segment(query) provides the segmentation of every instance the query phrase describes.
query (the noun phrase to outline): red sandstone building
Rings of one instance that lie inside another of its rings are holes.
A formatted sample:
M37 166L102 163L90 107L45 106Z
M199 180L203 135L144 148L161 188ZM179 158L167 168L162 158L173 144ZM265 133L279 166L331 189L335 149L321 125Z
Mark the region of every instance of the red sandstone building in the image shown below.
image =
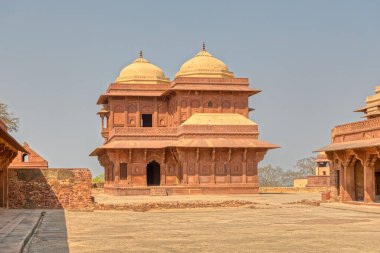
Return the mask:
M156 191L164 191L164 194L241 193L257 193L258 186L257 166L269 149L278 148L275 145L259 140L258 125L249 119L248 98L261 91L249 87L248 78L236 78L223 62L211 55L204 48L197 55L183 64L173 81L169 81L161 69L143 58L142 53L134 62L123 69L115 82L110 84L105 93L100 96L97 103L103 106L99 114L102 121L101 133L104 139L104 144L93 151L90 155L97 156L100 163L105 169L105 193L120 195L152 194Z
M25 151L18 151L17 155L9 166L9 169L48 169L48 161L46 160L40 155L30 147L28 143L24 142L23 147Z
M332 190L333 196L338 197L344 202L356 201L370 203L378 201L380 196L380 86L376 86L376 94L366 98L366 106L356 111L365 113L366 120L346 124L337 126L332 130L332 144L320 149L319 151L325 151L330 162L330 170Z
M17 155L18 152L22 152L25 154L29 153L8 133L8 129L5 123L0 119L0 207L9 207L9 201L8 194L9 190L8 179L8 166Z

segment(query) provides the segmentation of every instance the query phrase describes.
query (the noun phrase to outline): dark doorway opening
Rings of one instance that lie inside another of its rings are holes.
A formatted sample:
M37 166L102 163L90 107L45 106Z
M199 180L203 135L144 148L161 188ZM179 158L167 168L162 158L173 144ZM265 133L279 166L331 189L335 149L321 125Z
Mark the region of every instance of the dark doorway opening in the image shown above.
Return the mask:
M141 117L141 127L152 127L152 114L142 114Z
M150 186L159 186L160 184L160 164L155 161L153 161L147 164L147 185Z
M375 175L375 183L376 193L375 193L376 195L380 195L380 172L376 172Z

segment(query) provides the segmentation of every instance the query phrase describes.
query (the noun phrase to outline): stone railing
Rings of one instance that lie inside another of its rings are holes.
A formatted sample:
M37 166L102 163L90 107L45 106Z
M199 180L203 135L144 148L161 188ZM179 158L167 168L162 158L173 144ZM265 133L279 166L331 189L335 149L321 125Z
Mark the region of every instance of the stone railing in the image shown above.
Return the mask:
M225 133L232 134L258 134L258 126L256 125L239 126L217 125L184 125L179 127L178 133L181 134L185 134L189 133L194 134L200 134L204 133L211 134L227 134Z
M161 128L157 127L153 128L137 127L114 127L110 132L109 138L110 136L110 138L114 136L166 136L176 136L177 134L177 128Z
M336 126L333 130L333 135L335 136L340 135L351 134L361 132L371 131L373 130L380 129L380 118L376 118L372 119L356 122Z
M195 125L187 125L185 126L180 126L179 128L173 127L169 128L165 127L165 128L156 127L152 128L136 127L115 127L109 131L109 138L127 136L135 136L133 137L142 136L149 136L172 137L176 137L185 134L203 134L212 135L229 134L234 133L232 134L254 135L258 135L258 125L246 126L225 126Z

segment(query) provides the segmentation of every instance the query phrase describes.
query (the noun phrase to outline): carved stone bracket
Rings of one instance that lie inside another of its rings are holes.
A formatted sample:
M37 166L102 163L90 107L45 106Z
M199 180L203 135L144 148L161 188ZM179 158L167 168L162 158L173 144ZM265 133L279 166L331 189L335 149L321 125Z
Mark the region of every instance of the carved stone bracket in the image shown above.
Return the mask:
M263 160L265 155L267 151L258 151L260 152L256 152L256 157L255 161L258 163Z
M378 158L377 154L368 154L366 158L364 166L365 165L367 167L374 167L376 162Z
M358 159L364 167L365 164L366 162L366 153L362 151L356 150L352 150L352 152L354 155L357 161Z

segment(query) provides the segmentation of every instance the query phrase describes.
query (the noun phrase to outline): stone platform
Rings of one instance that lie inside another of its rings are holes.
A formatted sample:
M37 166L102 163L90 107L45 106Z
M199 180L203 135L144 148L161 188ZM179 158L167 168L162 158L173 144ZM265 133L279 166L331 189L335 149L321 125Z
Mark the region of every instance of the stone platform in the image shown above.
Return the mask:
M114 187L104 186L104 193L117 196L123 196L146 195L150 195L154 196L156 195L160 196L175 195L193 195L224 194L254 194L258 193L259 188L255 185L231 185L225 186L207 185L202 186L159 186L137 187Z

